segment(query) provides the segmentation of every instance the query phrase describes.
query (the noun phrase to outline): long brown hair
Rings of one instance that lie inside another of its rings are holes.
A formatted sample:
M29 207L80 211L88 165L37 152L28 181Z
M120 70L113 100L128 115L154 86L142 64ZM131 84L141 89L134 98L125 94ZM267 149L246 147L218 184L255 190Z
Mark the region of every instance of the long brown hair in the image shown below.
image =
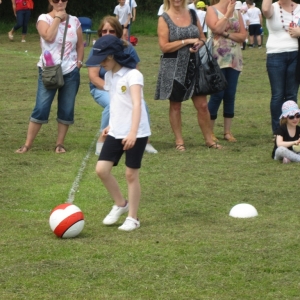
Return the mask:
M122 38L123 34L123 30L121 25L117 18L113 16L107 15L109 16L105 16L100 22L100 24L98 28L98 36L101 37L102 35L102 30L105 24L105 23L109 23L116 32L116 36L119 38Z

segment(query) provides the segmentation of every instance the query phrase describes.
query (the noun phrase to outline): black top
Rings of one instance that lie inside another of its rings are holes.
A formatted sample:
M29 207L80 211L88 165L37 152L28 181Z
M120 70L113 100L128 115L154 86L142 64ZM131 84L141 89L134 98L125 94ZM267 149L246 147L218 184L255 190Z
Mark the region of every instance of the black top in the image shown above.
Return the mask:
M294 137L291 137L288 132L286 123L285 125L281 125L277 130L275 134L283 137L283 141L294 141L299 139L300 135L300 127L298 126L296 126L296 132ZM275 152L278 147L277 146L276 139L275 137L274 147L272 153L272 157L274 160ZM291 147L288 147L289 150L293 150L291 145Z

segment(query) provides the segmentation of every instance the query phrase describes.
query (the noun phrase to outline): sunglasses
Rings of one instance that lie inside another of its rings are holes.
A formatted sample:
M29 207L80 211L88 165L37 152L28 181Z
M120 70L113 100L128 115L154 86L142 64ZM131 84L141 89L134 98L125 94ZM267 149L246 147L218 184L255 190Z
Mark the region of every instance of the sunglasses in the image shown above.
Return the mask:
M52 0L52 2L56 4L60 2L61 1L62 2L66 2L69 0Z
M297 114L293 116L288 116L288 119L293 120L295 118L299 119L300 118L300 114Z
M114 34L117 32L114 30L102 30L102 32L101 30L102 34Z

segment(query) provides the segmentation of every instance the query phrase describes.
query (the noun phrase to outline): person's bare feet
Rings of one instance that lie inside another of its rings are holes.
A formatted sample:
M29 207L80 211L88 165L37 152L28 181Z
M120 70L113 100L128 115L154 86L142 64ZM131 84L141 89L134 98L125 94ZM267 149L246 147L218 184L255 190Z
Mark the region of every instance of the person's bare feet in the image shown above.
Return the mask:
M20 154L21 154L25 153L29 151L29 147L25 145L22 146L18 149L14 152Z
M62 144L58 144L57 146L56 144L55 151L58 155L59 154L66 153L66 150Z

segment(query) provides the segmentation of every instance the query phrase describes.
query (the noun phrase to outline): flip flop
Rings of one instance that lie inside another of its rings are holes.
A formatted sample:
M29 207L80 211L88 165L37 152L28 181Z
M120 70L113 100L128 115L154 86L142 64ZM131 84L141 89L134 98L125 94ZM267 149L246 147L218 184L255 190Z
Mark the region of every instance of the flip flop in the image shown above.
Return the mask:
M176 143L175 148L177 151L182 152L186 151L185 145L183 144L177 144Z
M210 149L218 149L219 150L223 148L221 145L216 142L208 146L208 145L206 146Z
M66 153L66 149L65 148L62 144L58 144L57 146L56 144L55 151L57 154L61 154Z
M10 33L8 33L8 37L10 41L13 41L14 36Z

